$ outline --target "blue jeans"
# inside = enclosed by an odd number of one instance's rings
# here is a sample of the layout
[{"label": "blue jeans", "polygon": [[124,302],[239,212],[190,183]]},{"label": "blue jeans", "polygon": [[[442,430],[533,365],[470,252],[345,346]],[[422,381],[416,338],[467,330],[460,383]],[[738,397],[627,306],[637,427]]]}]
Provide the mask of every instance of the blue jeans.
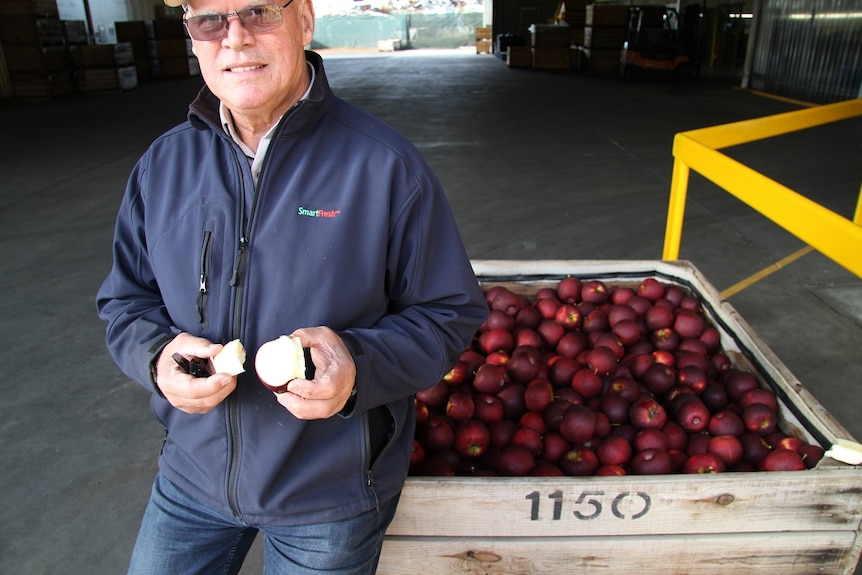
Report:
[{"label": "blue jeans", "polygon": [[[159,474],[155,480],[150,500],[144,515],[129,568],[129,575],[193,575],[237,574],[259,530],[229,515],[223,515],[191,498]],[[373,575],[376,570],[385,531],[394,515],[399,497],[394,497],[376,509],[356,517],[336,522],[288,527],[266,527],[260,529],[264,537],[265,575]]]}]

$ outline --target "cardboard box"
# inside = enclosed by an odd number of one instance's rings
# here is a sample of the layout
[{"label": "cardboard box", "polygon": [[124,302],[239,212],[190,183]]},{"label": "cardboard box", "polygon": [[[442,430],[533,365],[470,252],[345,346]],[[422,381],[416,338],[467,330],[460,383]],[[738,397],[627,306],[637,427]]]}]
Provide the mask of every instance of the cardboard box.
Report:
[{"label": "cardboard box", "polygon": [[571,42],[569,25],[546,25],[532,24],[529,29],[531,36],[531,46],[534,48],[568,48]]},{"label": "cardboard box", "polygon": [[532,67],[537,70],[558,71],[565,71],[571,68],[570,54],[571,50],[569,46],[557,48],[532,48]]},{"label": "cardboard box", "polygon": [[69,62],[67,50],[62,46],[54,46],[44,47],[34,44],[9,44],[4,46],[7,66],[10,72],[54,72],[69,69]]},{"label": "cardboard box", "polygon": [[509,46],[506,55],[506,62],[508,67],[515,68],[532,68],[532,48],[525,46]]},{"label": "cardboard box", "polygon": [[2,0],[0,3],[0,16],[17,15],[23,15],[50,18],[59,18],[59,12],[56,0]]},{"label": "cardboard box", "polygon": [[476,40],[476,52],[479,54],[491,54],[493,50],[492,44],[492,40],[490,39],[482,39]]},{"label": "cardboard box", "polygon": [[584,52],[588,62],[587,67],[591,70],[595,71],[614,72],[618,72],[620,67],[620,49],[609,49],[585,48]]},{"label": "cardboard box", "polygon": [[[486,573],[612,575],[668,574],[751,575],[852,574],[862,548],[862,469],[825,458],[812,470],[788,472],[732,472],[716,474],[595,477],[409,477],[395,517],[386,535],[378,573],[382,575]],[[474,261],[474,268],[484,287],[502,283],[528,296],[568,275],[633,286],[650,276],[694,291],[703,301],[705,314],[721,333],[722,347],[735,364],[754,373],[781,398],[781,426],[785,432],[826,447],[850,434],[825,410],[693,265],[683,261],[509,261]]]},{"label": "cardboard box", "polygon": [[7,44],[33,44],[41,46],[61,46],[65,44],[63,24],[59,18],[37,18],[32,16],[18,15],[12,15],[0,18],[0,42]]},{"label": "cardboard box", "polygon": [[626,39],[626,29],[617,27],[605,27],[587,26],[584,30],[584,39],[583,46],[587,48],[602,49],[610,49],[621,50],[622,46]]},{"label": "cardboard box", "polygon": [[492,27],[477,27],[475,30],[475,38],[478,42],[478,40],[491,40],[493,36],[492,35]]},{"label": "cardboard box", "polygon": [[627,5],[619,5],[597,4],[593,3],[586,6],[586,20],[585,25],[590,26],[611,26],[628,27],[628,19],[629,9]]}]

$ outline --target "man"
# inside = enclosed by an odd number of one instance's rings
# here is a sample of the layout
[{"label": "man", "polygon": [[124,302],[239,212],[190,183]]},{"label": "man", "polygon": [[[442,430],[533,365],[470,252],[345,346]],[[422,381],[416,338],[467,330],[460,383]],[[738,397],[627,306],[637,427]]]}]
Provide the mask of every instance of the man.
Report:
[{"label": "man", "polygon": [[[408,468],[414,428],[413,393],[434,384],[453,365],[487,315],[487,308],[438,181],[413,147],[392,129],[332,95],[319,56],[302,48],[313,40],[314,14],[311,0],[259,5],[237,0],[191,0],[185,7],[185,20],[206,86],[190,106],[188,121],[158,138],[134,166],[119,212],[114,239],[114,265],[96,297],[100,317],[107,321],[107,346],[123,372],[151,391],[153,410],[167,430],[158,471],[128,572],[154,574],[237,573],[257,531],[263,534],[266,573],[371,574],[375,571],[385,530],[393,515]],[[256,378],[253,362],[259,346],[286,333],[298,336],[315,364],[312,379],[294,379],[284,393],[273,393]],[[179,364],[194,361],[212,369],[211,358],[235,338],[248,350],[245,374],[191,374]]]}]

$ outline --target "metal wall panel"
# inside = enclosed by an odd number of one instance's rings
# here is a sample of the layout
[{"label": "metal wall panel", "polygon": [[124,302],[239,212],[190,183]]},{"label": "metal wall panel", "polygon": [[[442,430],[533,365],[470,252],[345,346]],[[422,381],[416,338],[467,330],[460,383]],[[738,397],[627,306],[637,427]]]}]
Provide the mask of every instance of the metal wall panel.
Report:
[{"label": "metal wall panel", "polygon": [[862,0],[765,0],[756,18],[758,27],[756,46],[749,79],[749,87],[773,94],[815,103],[829,103],[858,97],[862,88]]}]

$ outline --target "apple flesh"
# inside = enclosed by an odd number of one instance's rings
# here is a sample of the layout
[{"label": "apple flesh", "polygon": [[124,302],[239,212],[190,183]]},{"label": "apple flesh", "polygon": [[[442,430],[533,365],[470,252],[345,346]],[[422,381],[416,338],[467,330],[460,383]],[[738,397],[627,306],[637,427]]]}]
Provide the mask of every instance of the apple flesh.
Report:
[{"label": "apple flesh", "polygon": [[239,339],[235,339],[226,343],[220,351],[212,359],[213,366],[216,373],[225,373],[231,375],[237,375],[245,371],[244,364],[246,357],[246,351]]},{"label": "apple flesh", "polygon": [[306,377],[306,353],[298,337],[284,335],[265,343],[259,348],[255,360],[255,369],[262,383],[276,393],[283,393],[287,391],[287,385],[294,379]]}]

